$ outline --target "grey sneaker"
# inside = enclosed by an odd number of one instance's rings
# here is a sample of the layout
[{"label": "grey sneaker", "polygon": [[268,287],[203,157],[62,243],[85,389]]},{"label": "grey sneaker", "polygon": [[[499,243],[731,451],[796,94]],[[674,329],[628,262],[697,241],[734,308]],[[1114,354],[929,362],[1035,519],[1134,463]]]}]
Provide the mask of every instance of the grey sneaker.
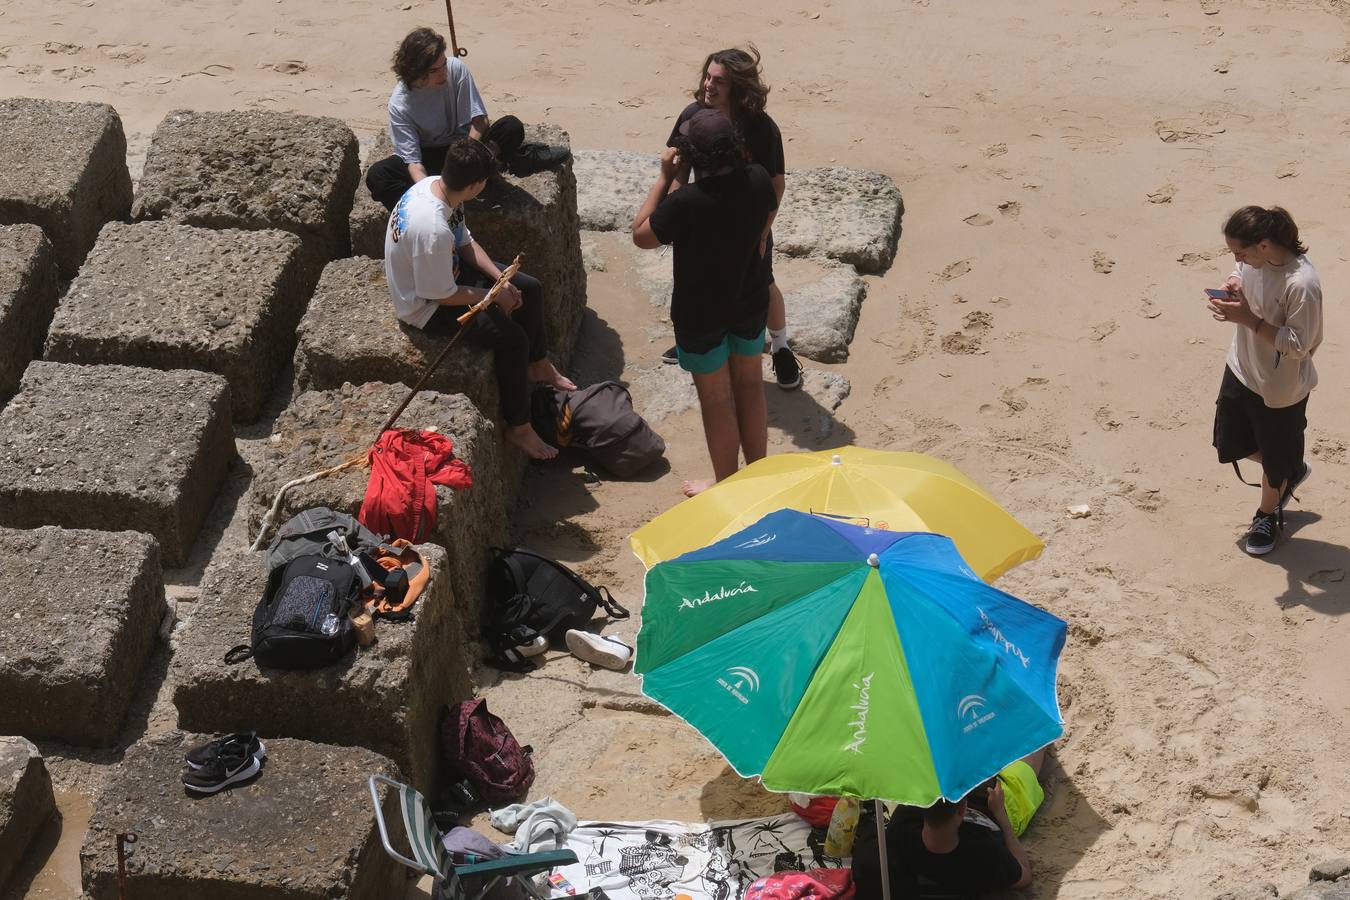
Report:
[{"label": "grey sneaker", "polygon": [[1271,552],[1274,548],[1280,527],[1279,512],[1265,513],[1258,510],[1253,518],[1246,537],[1245,549],[1249,554],[1259,556]]}]

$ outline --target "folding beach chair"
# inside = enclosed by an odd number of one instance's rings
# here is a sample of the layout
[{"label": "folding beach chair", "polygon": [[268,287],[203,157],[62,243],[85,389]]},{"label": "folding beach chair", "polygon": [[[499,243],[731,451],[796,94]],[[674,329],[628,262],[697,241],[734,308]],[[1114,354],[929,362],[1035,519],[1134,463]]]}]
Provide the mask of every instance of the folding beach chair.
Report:
[{"label": "folding beach chair", "polygon": [[[537,889],[532,882],[532,876],[560,865],[575,864],[578,860],[572,851],[564,850],[507,856],[501,859],[456,866],[444,848],[441,833],[436,826],[422,795],[411,787],[379,774],[370,776],[368,783],[383,848],[393,859],[419,872],[430,875],[436,880],[439,896],[445,900],[479,900],[500,883],[513,880],[529,897],[548,898],[548,892]],[[380,801],[378,786],[382,782],[398,792],[403,824],[414,859],[404,856],[392,846]]]}]

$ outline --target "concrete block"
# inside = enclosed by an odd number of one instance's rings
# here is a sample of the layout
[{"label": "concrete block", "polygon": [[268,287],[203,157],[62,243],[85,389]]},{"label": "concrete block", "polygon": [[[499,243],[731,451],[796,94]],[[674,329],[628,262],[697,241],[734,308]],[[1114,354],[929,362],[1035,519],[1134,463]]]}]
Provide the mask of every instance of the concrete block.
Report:
[{"label": "concrete block", "polygon": [[[87,900],[118,900],[116,834],[133,831],[139,838],[127,860],[126,897],[142,900],[381,900],[404,896],[408,870],[389,857],[381,846],[366,780],[371,773],[400,777],[392,761],[366,750],[282,739],[267,742],[268,754],[263,771],[254,779],[207,797],[187,792],[179,780],[185,751],[216,736],[174,731],[133,744],[97,799],[80,854],[82,884]],[[381,804],[394,829],[398,828],[397,798],[387,790]]]},{"label": "concrete block", "polygon": [[776,251],[791,256],[826,256],[852,265],[865,275],[887,271],[894,259],[900,237],[903,200],[893,181],[883,174],[842,167],[829,167],[788,172],[783,202],[773,228]]},{"label": "concrete block", "polygon": [[[491,546],[501,546],[506,537],[506,480],[502,445],[492,423],[465,396],[420,392],[401,416],[395,427],[438,431],[452,440],[456,456],[470,465],[474,484],[464,492],[437,486],[438,512],[436,526],[428,540],[449,550],[449,568],[457,605],[466,611],[465,628],[470,641],[479,636],[478,613]],[[371,383],[328,391],[303,393],[277,418],[273,437],[256,469],[248,503],[249,534],[255,536],[280,487],[290,480],[335,465],[369,450],[378,429],[408,393],[405,386]],[[301,510],[320,505],[357,516],[366,491],[370,470],[359,466],[291,489],[286,493],[276,524],[280,524]]]},{"label": "concrete block", "polygon": [[[388,291],[383,260],[355,257],[328,264],[300,325],[295,360],[297,386],[301,390],[329,390],[347,383],[382,382],[412,386],[448,343],[448,338],[431,335],[396,320]],[[461,393],[470,398],[488,419],[500,420],[499,396],[491,352],[482,348],[467,338],[461,339],[429,379],[425,389],[444,394]]]},{"label": "concrete block", "polygon": [[578,211],[581,228],[588,230],[629,232],[637,212],[660,171],[660,155],[611,150],[574,150],[574,170],[577,183]]},{"label": "concrete block", "polygon": [[0,524],[23,529],[45,525],[145,532],[157,538],[167,566],[182,565],[235,455],[228,384],[217,375],[186,370],[162,371],[124,366],[85,366],[39,361],[29,365],[17,394],[0,413]]},{"label": "concrete block", "polygon": [[267,583],[261,554],[242,551],[218,555],[204,576],[200,599],[176,640],[173,680],[180,729],[227,732],[256,729],[262,737],[295,737],[331,744],[362,746],[393,759],[420,790],[429,791],[435,782],[438,755],[437,714],[440,706],[472,697],[469,662],[477,653],[465,644],[462,624],[468,613],[463,607],[471,598],[455,596],[445,549],[428,544],[418,547],[432,572],[428,586],[415,605],[413,623],[377,622],[377,643],[357,650],[335,666],[305,671],[262,669],[252,660],[229,666],[221,661],[230,647],[249,643],[253,610]]},{"label": "concrete block", "polygon": [[367,155],[356,190],[352,209],[349,220],[353,255],[383,259],[385,235],[390,213],[372,197],[365,183],[366,175],[373,164],[394,154],[393,147],[386,128],[378,134]]},{"label": "concrete block", "polygon": [[0,406],[13,394],[28,363],[41,353],[43,339],[57,305],[58,295],[58,276],[53,247],[38,226],[29,224],[0,226]]},{"label": "concrete block", "polygon": [[0,734],[19,734],[33,739],[48,738],[86,746],[104,746],[116,742],[143,668],[151,653],[165,609],[165,594],[158,546],[150,536],[129,531],[111,532],[44,527],[31,530],[0,529],[0,638]]},{"label": "concrete block", "polygon": [[0,201],[0,224],[32,223],[41,227],[53,245],[63,278],[74,276],[105,222],[127,217],[132,204],[132,185],[126,162],[126,141],[119,115],[110,105],[90,102],[78,103],[27,98],[0,99]]},{"label": "concrete block", "polygon": [[61,303],[47,339],[46,359],[63,362],[120,364],[161,369],[194,369],[221,374],[230,384],[235,420],[247,422],[257,419],[276,375],[290,357],[308,293],[300,239],[284,231],[214,230],[167,222],[145,222],[132,225],[109,223]]},{"label": "concrete block", "polygon": [[0,889],[5,885],[22,859],[28,847],[56,810],[51,780],[42,757],[34,745],[22,737],[0,736]]},{"label": "concrete block", "polygon": [[[570,159],[559,166],[521,179],[507,174],[489,181],[485,190],[465,208],[466,221],[475,239],[494,260],[508,265],[517,253],[522,254],[522,270],[542,281],[551,358],[563,369],[569,361],[586,302],[586,274],[582,260],[575,180]],[[526,127],[526,141],[569,148],[570,136],[558,127],[545,125]]]},{"label": "concrete block", "polygon": [[349,254],[348,220],[359,175],[357,139],[346,124],[336,119],[260,110],[199,112],[180,110],[168,113],[156,129],[149,148],[132,215],[137,220],[169,220],[207,228],[276,229],[295,233],[313,253],[315,278],[324,261]]}]

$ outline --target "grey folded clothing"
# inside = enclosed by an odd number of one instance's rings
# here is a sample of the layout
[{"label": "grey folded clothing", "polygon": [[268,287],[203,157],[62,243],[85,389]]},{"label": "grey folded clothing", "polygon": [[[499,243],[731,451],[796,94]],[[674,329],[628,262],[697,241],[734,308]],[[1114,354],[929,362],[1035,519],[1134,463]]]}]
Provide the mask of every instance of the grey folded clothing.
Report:
[{"label": "grey folded clothing", "polygon": [[515,841],[506,847],[507,852],[522,854],[564,848],[566,837],[577,825],[577,818],[570,810],[550,797],[545,797],[527,804],[512,804],[491,812],[490,821],[495,828],[516,835]]}]

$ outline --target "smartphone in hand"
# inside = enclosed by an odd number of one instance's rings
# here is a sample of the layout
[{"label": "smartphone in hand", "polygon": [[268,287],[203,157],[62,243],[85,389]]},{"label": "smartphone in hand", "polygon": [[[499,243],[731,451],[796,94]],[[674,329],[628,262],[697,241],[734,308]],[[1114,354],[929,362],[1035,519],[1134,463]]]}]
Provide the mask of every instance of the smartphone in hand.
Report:
[{"label": "smartphone in hand", "polygon": [[1205,293],[1209,298],[1218,300],[1231,301],[1235,299],[1233,295],[1230,291],[1221,289],[1205,289]]}]

